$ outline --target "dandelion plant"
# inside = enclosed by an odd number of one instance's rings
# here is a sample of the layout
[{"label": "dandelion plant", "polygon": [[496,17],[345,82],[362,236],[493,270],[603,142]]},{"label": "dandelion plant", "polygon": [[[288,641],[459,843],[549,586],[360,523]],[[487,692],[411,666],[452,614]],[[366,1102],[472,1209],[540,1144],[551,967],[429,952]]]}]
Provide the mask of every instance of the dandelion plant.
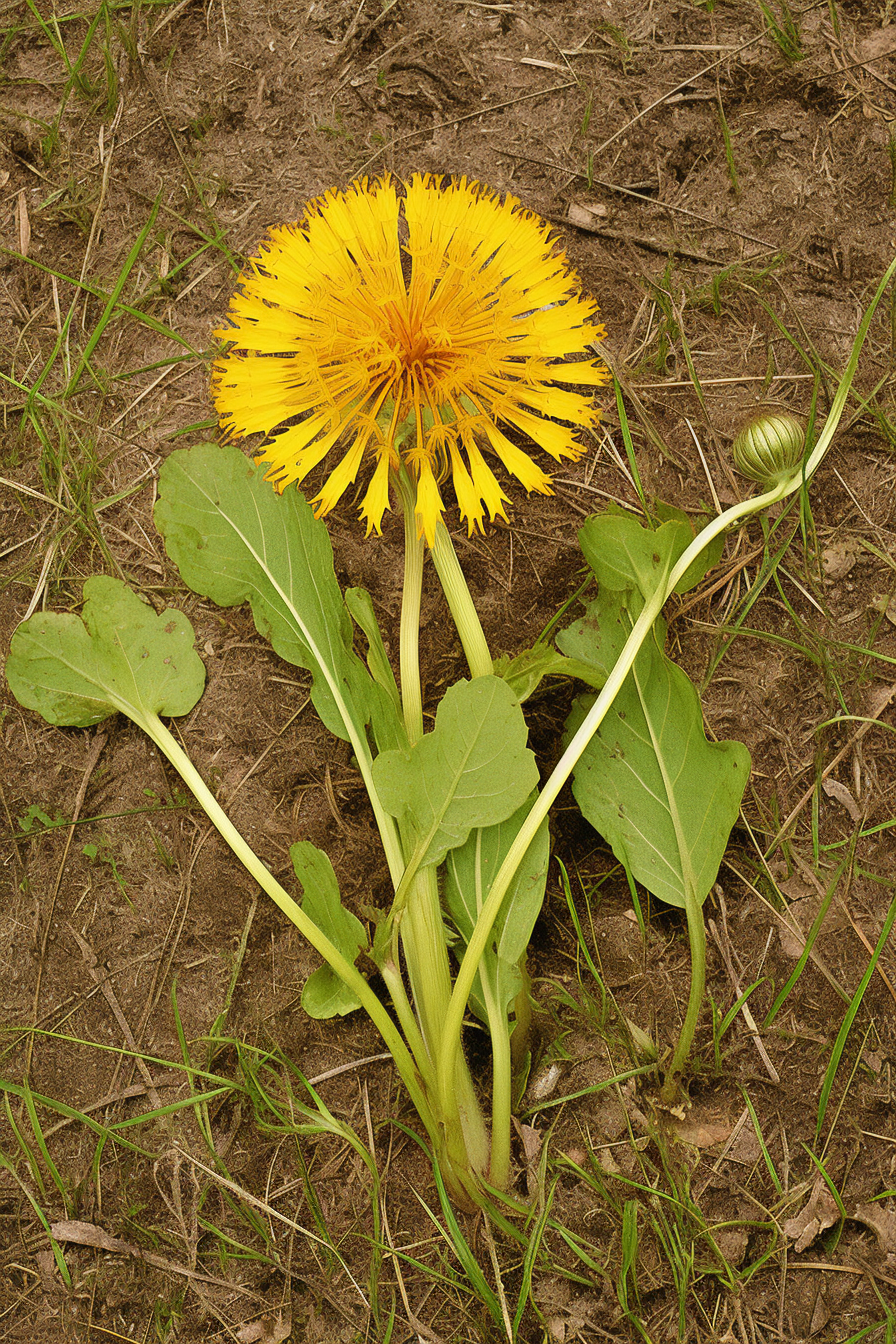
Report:
[{"label": "dandelion plant", "polygon": [[[85,583],[83,617],[44,613],[22,624],[13,640],[6,672],[16,697],[55,723],[88,725],[122,711],[144,729],[182,775],[247,870],[314,946],[324,962],[303,987],[302,1007],[319,1018],[365,1009],[379,1029],[426,1129],[439,1168],[456,1200],[478,1204],[511,1185],[511,1102],[530,1012],[524,954],[547,887],[549,808],[574,770],[584,812],[603,806],[580,782],[600,758],[588,755],[620,694],[637,700],[650,736],[658,696],[674,697],[707,750],[694,768],[695,816],[714,814],[708,828],[682,817],[668,844],[679,846],[681,887],[665,887],[663,897],[685,908],[695,961],[688,1016],[669,1074],[675,1079],[688,1051],[702,997],[701,903],[716,870],[746,779],[748,759],[739,744],[706,744],[695,691],[663,653],[659,616],[669,594],[695,584],[715,558],[709,542],[752,512],[785,497],[812,474],[840,416],[871,309],[819,446],[763,495],[715,520],[695,539],[686,521],[620,533],[603,523],[582,536],[585,553],[607,599],[557,640],[495,664],[444,521],[448,482],[470,535],[505,513],[511,476],[528,492],[551,493],[551,477],[534,457],[578,459],[600,414],[592,398],[608,375],[597,354],[604,327],[544,221],[477,183],[417,175],[404,185],[387,175],[312,200],[299,222],[273,229],[237,283],[212,374],[212,392],[227,439],[265,436],[254,466],[232,442],[173,452],[161,467],[156,523],[187,586],[224,607],[249,601],[257,627],[282,658],[310,672],[312,702],[327,728],[350,745],[382,842],[390,896],[362,922],[344,903],[327,856],[304,840],[291,849],[298,901],[251,851],[160,717],[188,712],[203,689],[201,667],[184,617],[152,611],[115,579]],[[404,517],[405,564],[396,677],[369,593],[339,589],[325,519],[357,483],[365,533],[380,533],[386,511],[396,507]],[[471,674],[446,689],[425,732],[420,655],[420,604],[424,566],[432,559]],[[541,783],[521,704],[544,675],[576,676],[600,694],[580,706],[558,768]],[[491,1108],[487,1115],[461,1046],[468,1012],[485,1024],[492,1046]],[[670,775],[661,732],[653,733],[653,759],[633,753],[627,769],[643,790]],[[710,783],[731,765],[736,776],[723,809]],[[591,637],[602,620],[619,627],[602,645]],[[354,649],[353,621],[366,640],[366,663]],[[310,506],[295,487],[316,480]],[[610,778],[623,749],[598,768]]]}]

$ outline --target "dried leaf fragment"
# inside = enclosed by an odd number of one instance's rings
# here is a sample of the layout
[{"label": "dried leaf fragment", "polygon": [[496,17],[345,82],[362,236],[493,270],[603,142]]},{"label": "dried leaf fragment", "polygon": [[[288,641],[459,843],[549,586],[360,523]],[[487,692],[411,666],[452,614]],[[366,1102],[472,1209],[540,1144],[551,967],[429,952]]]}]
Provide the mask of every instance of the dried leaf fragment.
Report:
[{"label": "dried leaf fragment", "polygon": [[839,1218],[839,1210],[822,1176],[819,1174],[816,1178],[809,1200],[801,1212],[795,1217],[784,1224],[784,1233],[795,1242],[794,1249],[798,1254],[804,1251],[822,1232],[836,1223]]},{"label": "dried leaf fragment", "polygon": [[870,605],[877,611],[886,617],[892,624],[896,624],[896,600],[886,595],[878,595],[873,598]]},{"label": "dried leaf fragment", "polygon": [[881,1251],[888,1253],[896,1253],[896,1213],[879,1202],[858,1205],[853,1215],[855,1220],[861,1222],[875,1234]]},{"label": "dried leaf fragment", "polygon": [[896,25],[888,24],[874,31],[859,44],[859,51],[864,62],[878,59],[891,55],[896,49]]},{"label": "dried leaf fragment", "polygon": [[699,1148],[709,1148],[725,1142],[732,1132],[733,1125],[726,1121],[703,1121],[694,1118],[673,1124],[672,1128],[680,1141]]},{"label": "dried leaf fragment", "polygon": [[599,229],[601,221],[607,219],[609,213],[606,207],[598,203],[586,206],[571,201],[567,210],[567,220],[576,227],[585,231],[594,232]]},{"label": "dried leaf fragment", "polygon": [[828,779],[823,782],[822,788],[825,794],[840,803],[848,812],[852,820],[859,822],[862,818],[862,810],[850,791],[846,786],[834,779]]},{"label": "dried leaf fragment", "polygon": [[856,563],[862,548],[856,539],[849,538],[842,541],[835,542],[823,549],[822,556],[822,562],[824,574],[827,579],[832,581],[842,578],[851,571]]},{"label": "dried leaf fragment", "polygon": [[291,1317],[282,1315],[279,1311],[274,1319],[262,1317],[241,1327],[236,1333],[236,1338],[243,1344],[282,1344],[289,1337],[292,1327]]}]

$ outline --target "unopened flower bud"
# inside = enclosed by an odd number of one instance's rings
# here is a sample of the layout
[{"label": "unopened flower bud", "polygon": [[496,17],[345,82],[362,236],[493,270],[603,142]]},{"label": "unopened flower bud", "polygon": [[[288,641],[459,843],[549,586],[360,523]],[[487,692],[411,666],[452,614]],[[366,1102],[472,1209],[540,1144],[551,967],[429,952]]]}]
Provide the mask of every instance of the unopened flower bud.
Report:
[{"label": "unopened flower bud", "polygon": [[799,420],[791,414],[769,409],[754,417],[735,437],[732,451],[737,470],[754,481],[771,488],[793,475],[802,461],[805,443],[805,432]]}]

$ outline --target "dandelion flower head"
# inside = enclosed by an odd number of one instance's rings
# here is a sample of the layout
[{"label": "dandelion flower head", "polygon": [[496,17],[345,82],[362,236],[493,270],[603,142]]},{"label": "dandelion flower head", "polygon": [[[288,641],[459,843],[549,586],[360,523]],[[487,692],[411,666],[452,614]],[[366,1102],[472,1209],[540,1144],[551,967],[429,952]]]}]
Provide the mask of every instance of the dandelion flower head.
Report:
[{"label": "dandelion flower head", "polygon": [[404,186],[389,176],[331,191],[309,203],[300,222],[273,229],[239,282],[221,338],[232,343],[214,366],[213,393],[223,426],[233,438],[261,432],[269,437],[258,459],[269,464],[267,476],[280,489],[303,480],[332,454],[333,466],[313,502],[319,517],[333,509],[350,485],[373,469],[359,510],[369,532],[379,532],[389,501],[390,473],[405,469],[416,484],[416,528],[431,546],[444,506],[440,488],[450,475],[459,507],[470,533],[503,512],[507,497],[491,466],[499,464],[528,490],[551,494],[550,476],[507,433],[546,452],[553,460],[576,459],[584,450],[574,431],[595,426],[599,415],[587,390],[605,382],[607,374],[590,347],[604,335],[594,302],[581,295],[578,278],[550,237],[550,227],[511,196],[500,197],[479,183],[417,175]]}]

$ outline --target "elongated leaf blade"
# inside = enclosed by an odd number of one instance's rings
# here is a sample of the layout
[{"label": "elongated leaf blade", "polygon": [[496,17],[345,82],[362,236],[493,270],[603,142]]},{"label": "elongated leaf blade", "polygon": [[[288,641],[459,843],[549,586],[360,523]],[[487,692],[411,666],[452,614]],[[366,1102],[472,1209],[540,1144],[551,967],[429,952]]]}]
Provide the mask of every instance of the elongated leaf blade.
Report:
[{"label": "elongated leaf blade", "polygon": [[[290,855],[297,879],[303,891],[302,910],[334,944],[353,965],[361,949],[367,942],[364,925],[342,905],[338,882],[328,856],[309,842],[297,842],[290,847]],[[361,1006],[360,1001],[327,964],[310,974],[303,987],[301,1001],[304,1011],[314,1019],[326,1019],[339,1015],[345,1015]]]},{"label": "elongated leaf blade", "polygon": [[463,843],[473,828],[498,824],[514,814],[535,787],[538,775],[534,757],[526,746],[527,728],[519,702],[509,686],[499,677],[487,676],[457,683],[447,691],[438,708],[434,728],[410,749],[383,752],[373,764],[374,782],[383,805],[394,816],[414,827],[418,841],[414,858],[422,864],[440,863],[449,850]]},{"label": "elongated leaf blade", "polygon": [[[684,908],[687,883],[703,902],[715,880],[749,775],[749,751],[739,742],[709,743],[704,734],[699,698],[687,675],[662,652],[663,626],[659,623],[643,648],[604,722],[582,756],[574,772],[573,791],[583,814],[608,841],[617,857],[644,887],[668,904]],[[633,621],[624,595],[603,590],[584,618],[557,639],[569,655],[593,661],[602,669],[612,662]],[[578,699],[567,723],[567,736],[575,732],[592,702],[590,696]]]},{"label": "elongated leaf blade", "polygon": [[312,700],[325,725],[339,737],[350,741],[346,715],[361,734],[373,714],[394,714],[385,692],[377,686],[352,648],[352,627],[335,574],[331,544],[326,528],[296,489],[278,495],[263,473],[233,445],[203,444],[171,454],[162,465],[155,518],[168,552],[190,588],[224,607],[249,601],[257,629],[286,661],[312,672]]},{"label": "elongated leaf blade", "polygon": [[[470,1006],[481,1020],[486,1021],[483,979],[490,985],[493,999],[505,1010],[517,995],[521,984],[520,962],[527,948],[544,899],[549,859],[549,833],[546,821],[536,834],[519,867],[499,912],[470,997]],[[451,851],[446,859],[444,897],[447,911],[464,945],[469,942],[479,914],[495,878],[534,801],[533,796],[506,821],[483,829],[475,828],[463,845]]]},{"label": "elongated leaf blade", "polygon": [[120,711],[141,725],[157,715],[179,716],[188,713],[197,702],[205,685],[205,668],[194,649],[194,631],[184,614],[171,609],[158,615],[121,581],[107,576],[96,576],[85,581],[83,614],[41,612],[19,626],[13,636],[5,671],[11,690],[21,704],[41,714],[48,722],[63,726],[91,726]]},{"label": "elongated leaf blade", "polygon": [[381,696],[372,707],[372,727],[378,749],[382,751],[407,745],[407,736],[404,726],[400,694],[386,650],[370,594],[362,588],[347,588],[344,596],[347,609],[368,641],[367,666]]}]

